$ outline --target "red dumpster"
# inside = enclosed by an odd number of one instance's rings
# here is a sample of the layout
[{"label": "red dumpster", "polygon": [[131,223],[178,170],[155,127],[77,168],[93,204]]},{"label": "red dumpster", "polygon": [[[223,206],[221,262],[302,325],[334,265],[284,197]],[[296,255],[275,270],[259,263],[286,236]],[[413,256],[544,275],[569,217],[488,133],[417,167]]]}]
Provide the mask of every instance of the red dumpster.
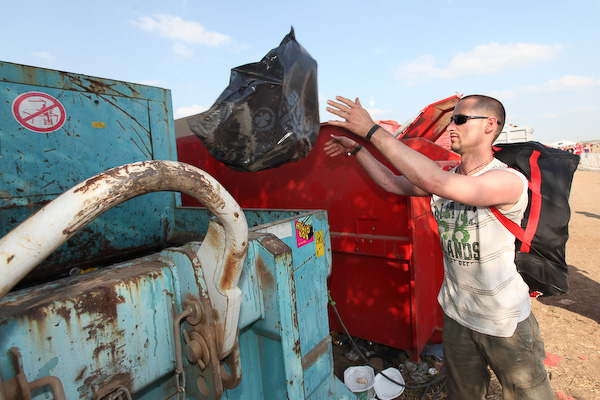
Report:
[{"label": "red dumpster", "polygon": [[[333,299],[344,323],[353,336],[392,347],[418,353],[442,324],[442,315],[436,298],[443,276],[442,254],[437,233],[437,226],[431,214],[428,198],[411,198],[387,193],[374,184],[354,158],[327,157],[322,148],[332,133],[338,135],[348,134],[345,130],[323,123],[313,151],[299,162],[286,164],[281,167],[252,173],[234,171],[213,158],[198,138],[192,134],[182,135],[178,131],[177,147],[179,160],[202,168],[222,183],[243,208],[312,209],[327,209],[329,218],[333,256],[333,269],[328,284]],[[424,108],[414,120],[407,123],[398,130],[400,140],[445,167],[457,165],[460,157],[446,148],[434,143],[444,132],[459,96],[452,96]],[[331,329],[342,330],[334,314],[329,312]],[[183,196],[183,204],[190,206],[198,205],[193,199]],[[362,142],[365,147],[371,149],[370,143]]]}]

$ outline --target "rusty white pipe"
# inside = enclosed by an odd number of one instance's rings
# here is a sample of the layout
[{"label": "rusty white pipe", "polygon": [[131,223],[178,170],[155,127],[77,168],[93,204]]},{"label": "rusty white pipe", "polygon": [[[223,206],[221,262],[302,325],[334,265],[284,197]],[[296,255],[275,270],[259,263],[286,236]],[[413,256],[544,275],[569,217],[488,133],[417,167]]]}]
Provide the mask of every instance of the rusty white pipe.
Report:
[{"label": "rusty white pipe", "polygon": [[[238,262],[228,264],[229,271],[219,271],[239,277],[246,254],[248,243],[248,228],[245,216],[238,204],[228,192],[213,178],[202,170],[182,162],[153,160],[133,163],[111,169],[86,180],[75,186],[55,199],[10,232],[0,240],[0,299],[37,265],[83,227],[104,212],[125,201],[140,195],[158,191],[173,191],[182,192],[194,197],[210,210],[222,223],[226,233],[226,253]],[[233,279],[231,285],[237,287],[237,280]]]}]

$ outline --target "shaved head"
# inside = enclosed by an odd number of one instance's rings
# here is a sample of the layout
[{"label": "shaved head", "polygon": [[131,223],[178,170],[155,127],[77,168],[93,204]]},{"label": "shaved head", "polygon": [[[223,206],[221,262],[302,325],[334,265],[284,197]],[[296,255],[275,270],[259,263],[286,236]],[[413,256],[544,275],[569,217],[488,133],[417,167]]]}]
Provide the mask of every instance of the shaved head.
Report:
[{"label": "shaved head", "polygon": [[505,109],[501,102],[494,98],[488,96],[480,95],[470,95],[463,97],[460,101],[471,99],[473,102],[473,109],[480,113],[480,115],[490,116],[496,118],[498,122],[498,126],[496,134],[496,138],[500,134],[503,128],[505,122],[506,114]]}]

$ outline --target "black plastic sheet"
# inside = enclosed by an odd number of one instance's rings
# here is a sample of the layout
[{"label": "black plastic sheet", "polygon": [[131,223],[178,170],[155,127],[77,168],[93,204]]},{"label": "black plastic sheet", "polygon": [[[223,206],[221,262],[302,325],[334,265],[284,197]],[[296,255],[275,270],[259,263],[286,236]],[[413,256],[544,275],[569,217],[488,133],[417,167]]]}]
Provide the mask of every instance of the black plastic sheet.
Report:
[{"label": "black plastic sheet", "polygon": [[253,172],[279,166],[286,163],[299,161],[310,153],[316,141],[320,127],[318,107],[317,63],[301,45],[296,42],[293,27],[278,47],[271,50],[260,62],[243,65],[232,69],[229,85],[209,110],[188,119],[189,127],[202,141],[213,157],[234,170]]}]

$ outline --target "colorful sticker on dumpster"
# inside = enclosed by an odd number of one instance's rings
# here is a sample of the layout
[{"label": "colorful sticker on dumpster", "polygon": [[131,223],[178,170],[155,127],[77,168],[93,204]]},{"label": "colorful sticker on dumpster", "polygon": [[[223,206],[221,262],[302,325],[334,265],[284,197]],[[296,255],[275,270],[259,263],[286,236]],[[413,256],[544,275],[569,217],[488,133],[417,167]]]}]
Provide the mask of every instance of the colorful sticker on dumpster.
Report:
[{"label": "colorful sticker on dumpster", "polygon": [[297,242],[297,246],[301,247],[305,245],[314,241],[314,230],[313,225],[312,216],[308,216],[301,219],[295,220],[294,224],[295,228]]},{"label": "colorful sticker on dumpster", "polygon": [[323,231],[317,231],[315,235],[316,255],[317,258],[323,256],[325,253],[324,242],[323,235]]},{"label": "colorful sticker on dumpster", "polygon": [[37,92],[28,92],[20,95],[13,101],[12,112],[14,117],[21,125],[27,129],[35,132],[46,133],[55,131],[61,128],[66,119],[65,107],[55,98],[45,93]]}]

